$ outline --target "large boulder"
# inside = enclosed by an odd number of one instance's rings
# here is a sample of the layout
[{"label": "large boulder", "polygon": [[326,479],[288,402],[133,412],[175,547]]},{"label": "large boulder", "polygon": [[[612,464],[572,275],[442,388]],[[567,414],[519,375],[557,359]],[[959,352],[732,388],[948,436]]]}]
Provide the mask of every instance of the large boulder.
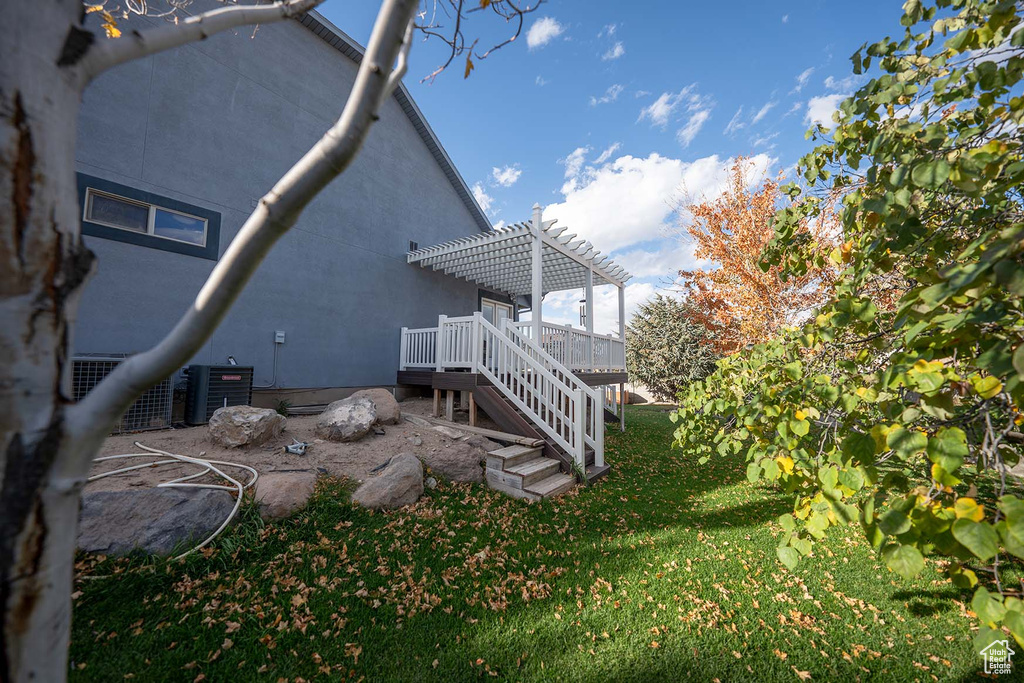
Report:
[{"label": "large boulder", "polygon": [[378,388],[356,391],[350,398],[369,398],[374,404],[378,423],[395,425],[400,423],[401,418],[401,414],[398,403],[389,390]]},{"label": "large boulder", "polygon": [[257,445],[280,436],[286,424],[286,418],[275,411],[271,409],[241,405],[218,408],[209,420],[209,436],[214,442],[227,447],[235,447]]},{"label": "large boulder", "polygon": [[280,519],[288,517],[305,507],[314,491],[318,473],[310,471],[302,472],[271,472],[260,475],[255,487],[254,497],[259,506],[261,517],[265,520]]},{"label": "large boulder", "polygon": [[342,442],[358,440],[370,432],[377,418],[374,402],[368,398],[362,397],[350,397],[329,404],[320,416],[317,423],[315,431],[318,437],[329,441]]},{"label": "large boulder", "polygon": [[423,453],[422,458],[424,462],[434,473],[439,474],[452,481],[458,482],[481,483],[484,478],[484,469],[487,453],[499,449],[500,445],[481,436],[473,436],[467,439],[454,441],[439,448]]},{"label": "large boulder", "polygon": [[149,488],[137,490],[85,492],[83,496],[78,538],[78,547],[84,551],[109,555],[123,555],[137,550],[151,554],[167,555],[176,550],[187,550],[189,544],[198,544],[219,527],[230,513],[234,505],[234,499],[228,491],[209,489]]},{"label": "large boulder", "polygon": [[412,453],[402,453],[393,457],[387,466],[376,476],[370,478],[357,489],[352,496],[352,501],[362,506],[375,509],[384,508],[396,508],[416,502],[423,493],[424,487],[422,462]]}]

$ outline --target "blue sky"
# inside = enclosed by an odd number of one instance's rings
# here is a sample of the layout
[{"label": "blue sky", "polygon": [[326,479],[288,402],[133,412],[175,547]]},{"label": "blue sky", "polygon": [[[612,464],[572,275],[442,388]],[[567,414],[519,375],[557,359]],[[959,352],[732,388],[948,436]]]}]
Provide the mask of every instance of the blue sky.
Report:
[{"label": "blue sky", "polygon": [[[444,59],[444,44],[418,39],[412,48],[406,85],[494,224],[526,221],[535,201],[545,207],[545,218],[555,218],[636,275],[627,288],[628,311],[654,294],[677,269],[695,266],[690,247],[673,236],[674,206],[687,197],[715,196],[729,159],[737,155],[752,157],[755,176],[789,168],[812,146],[803,136],[813,118],[828,121],[837,102],[856,87],[848,57],[863,43],[899,33],[900,2],[894,0],[758,2],[708,2],[549,0],[528,18],[522,37],[481,62],[468,80],[463,78],[464,63],[456,63],[431,83],[419,82]],[[320,9],[325,16],[361,43],[368,39],[377,3],[329,0]],[[544,318],[577,324],[580,292],[550,293],[544,303]],[[615,288],[603,286],[595,294],[597,332],[617,329]],[[482,12],[471,15],[467,36],[496,41],[506,28],[496,17]]]}]

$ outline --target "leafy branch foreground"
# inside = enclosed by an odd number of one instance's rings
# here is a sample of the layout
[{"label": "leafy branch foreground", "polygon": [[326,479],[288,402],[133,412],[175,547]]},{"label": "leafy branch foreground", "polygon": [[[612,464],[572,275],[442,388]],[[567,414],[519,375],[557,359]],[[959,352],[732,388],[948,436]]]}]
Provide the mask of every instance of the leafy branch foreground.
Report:
[{"label": "leafy branch foreground", "polygon": [[[968,0],[906,1],[902,36],[865,46],[853,56],[854,71],[866,83],[839,107],[832,131],[811,131],[821,143],[798,166],[809,189],[784,188],[797,201],[775,214],[775,237],[761,264],[800,277],[828,260],[841,269],[833,299],[804,324],[748,352],[722,360],[716,373],[690,389],[677,414],[676,443],[704,462],[714,453],[746,455],[748,479],[774,482],[789,495],[794,508],[779,520],[787,532],[780,540],[778,558],[793,568],[836,526],[857,525],[888,566],[909,580],[930,566],[942,570],[953,585],[974,591],[971,606],[981,624],[975,643],[977,652],[1010,634],[1024,647],[1024,583],[1019,572],[1024,555],[1024,501],[1011,469],[1022,464],[1024,385],[1024,162],[1020,127],[1024,121],[1024,33],[1021,2]],[[845,240],[829,252],[805,225],[836,210]]]},{"label": "leafy branch foreground", "polygon": [[778,564],[774,547],[785,534],[774,520],[790,506],[786,497],[772,488],[745,481],[741,455],[716,459],[705,465],[667,447],[674,427],[658,408],[629,407],[627,434],[609,433],[608,452],[613,474],[598,485],[543,504],[528,505],[479,486],[443,484],[413,507],[382,515],[349,505],[342,483],[325,484],[303,516],[265,528],[251,515],[225,535],[210,554],[178,563],[80,558],[71,652],[73,681],[148,680],[444,680],[678,680],[690,674],[699,680],[842,681],[876,677],[893,680],[963,680],[981,670],[970,641],[969,593],[948,585],[932,567],[908,582],[883,567],[856,529],[839,528],[793,573]]}]

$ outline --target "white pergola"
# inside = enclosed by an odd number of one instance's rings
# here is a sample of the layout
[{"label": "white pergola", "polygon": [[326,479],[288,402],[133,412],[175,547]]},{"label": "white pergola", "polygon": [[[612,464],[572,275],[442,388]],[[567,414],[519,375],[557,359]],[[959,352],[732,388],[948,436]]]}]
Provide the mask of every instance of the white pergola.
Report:
[{"label": "white pergola", "polygon": [[619,338],[625,340],[625,314],[624,285],[632,276],[594,248],[591,243],[568,232],[565,227],[555,227],[556,220],[543,221],[541,205],[535,203],[531,223],[521,223],[411,251],[407,255],[408,262],[471,281],[487,289],[508,294],[515,300],[518,295],[530,295],[532,303],[531,319],[534,339],[541,339],[543,295],[549,292],[577,289],[585,289],[586,330],[593,335],[594,317],[594,302],[593,289],[595,285],[611,284],[618,288]]}]

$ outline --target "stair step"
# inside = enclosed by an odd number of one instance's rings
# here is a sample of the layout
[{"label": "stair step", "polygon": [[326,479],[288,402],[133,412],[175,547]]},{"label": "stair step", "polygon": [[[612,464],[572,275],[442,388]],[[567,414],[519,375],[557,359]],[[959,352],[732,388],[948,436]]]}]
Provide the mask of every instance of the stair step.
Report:
[{"label": "stair step", "polygon": [[540,457],[510,467],[506,467],[505,471],[510,474],[519,475],[522,479],[522,488],[529,488],[533,483],[546,478],[553,474],[558,472],[560,466],[559,462],[553,459],[544,457]]},{"label": "stair step", "polygon": [[586,471],[587,477],[587,481],[591,483],[607,476],[611,469],[610,465],[606,464],[599,466],[591,464],[587,466]]},{"label": "stair step", "polygon": [[512,445],[487,453],[487,467],[500,470],[506,470],[510,467],[532,460],[541,456],[542,451],[542,447],[532,447],[520,445]]},{"label": "stair step", "polygon": [[548,498],[556,496],[566,492],[574,487],[576,483],[575,476],[560,473],[552,475],[529,486],[525,491],[543,498]]}]

